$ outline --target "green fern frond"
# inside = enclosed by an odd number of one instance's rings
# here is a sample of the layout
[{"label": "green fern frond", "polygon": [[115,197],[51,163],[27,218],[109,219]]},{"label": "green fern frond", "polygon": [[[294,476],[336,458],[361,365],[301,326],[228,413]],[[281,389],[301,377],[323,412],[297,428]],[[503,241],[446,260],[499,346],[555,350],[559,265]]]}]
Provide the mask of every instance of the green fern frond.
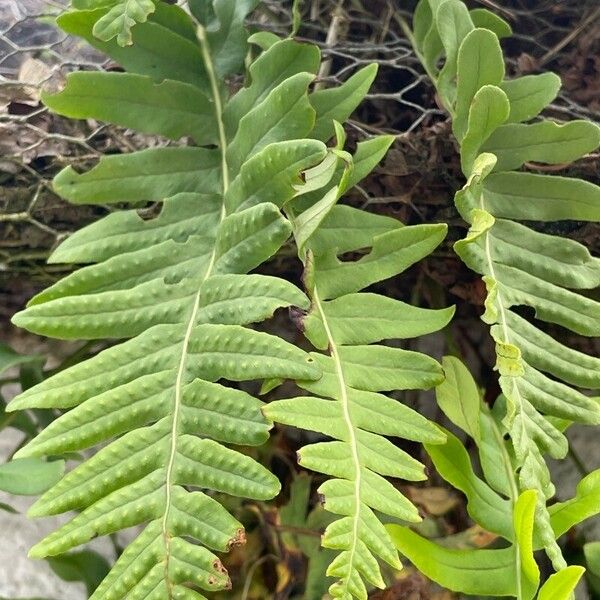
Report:
[{"label": "green fern frond", "polygon": [[[381,393],[385,391],[430,388],[443,380],[441,367],[436,361],[422,354],[379,344],[382,340],[414,337],[442,329],[451,318],[454,309],[432,310],[418,308],[378,294],[361,292],[364,288],[398,274],[431,252],[445,238],[445,225],[423,225],[404,227],[395,219],[373,215],[349,206],[332,206],[348,185],[356,182],[356,174],[350,169],[321,201],[292,219],[305,264],[304,282],[311,301],[310,309],[297,315],[298,324],[317,351],[310,354],[324,374],[318,381],[297,380],[298,385],[315,395],[271,402],[262,410],[271,420],[324,434],[334,440],[307,445],[298,452],[299,465],[332,477],[319,488],[326,509],[339,517],[325,531],[321,545],[339,552],[326,574],[339,579],[329,589],[333,598],[367,598],[366,583],[385,588],[377,560],[381,559],[396,568],[401,566],[391,539],[376,512],[413,522],[420,521],[417,509],[386,477],[417,481],[425,479],[423,465],[393,444],[386,435],[430,443],[442,443],[445,437],[437,427],[411,409]],[[353,161],[360,173],[362,161],[370,163],[363,176],[375,166],[390,145],[392,138],[383,137],[360,143]],[[345,262],[338,258],[342,253],[360,251],[369,247],[369,252],[358,260]],[[309,213],[319,223],[315,231],[303,215]],[[308,227],[314,234],[303,232]]]},{"label": "green fern frond", "polygon": [[[535,117],[554,99],[561,84],[558,78],[550,73],[504,80],[504,59],[495,31],[477,27],[460,0],[422,0],[415,18],[415,42],[453,119],[453,130],[460,145],[462,167],[468,183],[456,195],[456,207],[470,226],[468,236],[455,244],[456,251],[469,267],[483,276],[487,291],[483,320],[490,325],[495,342],[500,383],[506,402],[505,426],[512,440],[521,490],[538,489],[537,524],[548,553],[557,570],[565,566],[553,534],[544,501],[555,493],[544,459],[546,453],[557,459],[565,456],[568,446],[561,421],[600,424],[600,404],[579,388],[600,389],[600,360],[565,346],[514,310],[518,306],[532,307],[537,320],[557,324],[583,336],[600,336],[600,303],[577,291],[594,289],[600,284],[600,260],[577,242],[537,231],[520,221],[549,222],[566,219],[595,222],[600,221],[600,187],[578,179],[516,170],[533,162],[552,164],[571,162],[596,149],[600,142],[600,127],[582,120],[559,124],[544,119],[531,123],[521,123]],[[449,28],[462,31],[459,40],[447,35]],[[435,64],[443,53],[446,62],[439,72]]]},{"label": "green fern frond", "polygon": [[[49,107],[69,117],[103,119],[176,139],[184,133],[182,114],[194,140],[217,148],[175,146],[104,157],[85,174],[68,167],[56,177],[55,188],[62,196],[75,203],[162,203],[158,217],[143,220],[135,209],[117,211],[72,235],[54,252],[52,262],[88,264],[33,298],[27,309],[13,317],[15,323],[31,331],[64,339],[105,339],[121,341],[91,358],[57,374],[15,398],[9,410],[39,407],[68,410],[19,452],[21,456],[58,455],[102,444],[94,456],[74,469],[37,501],[30,511],[35,516],[80,511],[72,520],[37,544],[30,553],[37,557],[59,554],[94,538],[136,525],[146,525],[93,595],[94,600],[203,598],[199,590],[227,589],[231,581],[215,554],[245,541],[242,526],[213,496],[215,492],[259,500],[271,499],[279,489],[278,479],[256,461],[228,446],[256,446],[266,441],[271,423],[261,414],[261,401],[223,383],[286,377],[307,382],[321,376],[317,360],[279,338],[244,327],[268,318],[280,307],[310,308],[307,297],[288,281],[249,272],[273,255],[289,237],[293,227],[279,210],[302,186],[301,172],[322,162],[328,154],[325,145],[310,134],[320,115],[343,119],[361,98],[348,86],[345,100],[332,109],[321,94],[322,110],[313,108],[309,86],[319,66],[318,48],[290,40],[278,41],[260,55],[251,68],[249,85],[227,100],[218,80],[233,67],[228,61],[243,18],[252,3],[216,2],[214,14],[222,29],[207,32],[200,24],[196,38],[193,21],[176,6],[157,5],[155,12],[133,30],[134,45],[123,48],[112,40],[102,43],[91,35],[93,24],[103,10],[70,12],[59,19],[67,31],[80,33],[129,69],[126,73],[74,74],[62,92],[44,97]],[[170,50],[163,56],[162,43],[186,49],[169,65]]]},{"label": "green fern frond", "polygon": [[[476,596],[510,596],[523,600],[535,597],[542,599],[570,600],[572,591],[583,571],[581,567],[567,567],[549,578],[539,590],[540,574],[532,553],[546,545],[533,525],[537,502],[535,489],[519,492],[519,475],[515,470],[512,443],[504,434],[502,405],[498,402],[491,411],[481,397],[475,381],[465,366],[455,357],[444,357],[443,362],[446,380],[435,389],[439,407],[454,425],[472,437],[479,456],[479,464],[486,480],[479,478],[470,453],[458,437],[447,431],[445,444],[425,446],[438,475],[465,494],[467,511],[474,521],[485,530],[502,536],[509,545],[498,549],[455,549],[453,543],[440,544],[425,538],[405,526],[391,525],[387,527],[401,553],[418,569],[441,585],[453,591]],[[596,501],[600,479],[600,470],[586,476],[578,483],[575,496],[563,502],[557,502],[549,506],[550,523],[556,540],[574,526],[600,512],[600,503]],[[463,533],[456,536],[465,539]]]}]

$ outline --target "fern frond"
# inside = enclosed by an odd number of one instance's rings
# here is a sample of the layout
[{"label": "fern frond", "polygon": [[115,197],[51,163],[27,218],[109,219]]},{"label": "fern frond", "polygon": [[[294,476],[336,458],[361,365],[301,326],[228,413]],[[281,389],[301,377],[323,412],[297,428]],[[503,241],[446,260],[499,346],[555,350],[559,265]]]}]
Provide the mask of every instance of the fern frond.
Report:
[{"label": "fern frond", "polygon": [[[314,380],[321,375],[316,359],[275,336],[244,327],[269,317],[280,307],[310,308],[308,298],[290,282],[249,272],[273,255],[289,237],[292,227],[280,210],[302,183],[300,172],[321,163],[328,153],[323,142],[308,137],[319,115],[310,102],[309,87],[320,62],[317,48],[289,40],[276,42],[255,61],[248,86],[227,101],[217,79],[233,67],[228,60],[244,16],[253,3],[217,2],[214,16],[223,28],[208,32],[200,25],[196,39],[192,20],[177,7],[160,4],[146,22],[135,26],[132,47],[92,39],[133,72],[71,75],[64,92],[44,98],[52,109],[75,118],[100,118],[176,138],[185,131],[169,111],[175,106],[189,114],[189,134],[217,148],[161,147],[119,156],[106,156],[86,174],[67,168],[56,177],[55,190],[75,203],[161,202],[160,215],[143,220],[134,209],[118,211],[70,236],[51,257],[54,262],[89,263],[33,298],[26,310],[14,316],[14,323],[38,333],[66,339],[108,339],[121,341],[91,358],[61,372],[21,394],[10,406],[11,410],[39,407],[69,409],[19,452],[21,456],[57,455],[102,444],[102,449],[73,470],[38,500],[30,512],[38,516],[77,510],[77,516],[35,546],[31,555],[41,557],[64,552],[95,537],[145,523],[141,535],[129,546],[93,596],[94,600],[203,598],[199,591],[226,589],[231,581],[215,554],[245,541],[242,526],[214,497],[215,492],[260,500],[272,498],[280,488],[277,478],[250,457],[228,446],[256,446],[266,441],[270,424],[261,413],[261,401],[224,383],[271,378]],[[88,38],[100,11],[75,11],[60,18],[63,26]],[[159,53],[174,35],[186,49],[169,68],[171,79],[158,83],[169,57]],[[333,116],[342,116],[349,106],[346,102]],[[182,102],[184,98],[199,100],[193,106]]]},{"label": "fern frond", "polygon": [[[548,553],[557,570],[565,566],[553,534],[544,501],[555,493],[544,459],[546,452],[555,458],[565,457],[568,442],[562,431],[561,420],[592,424],[600,424],[600,406],[596,399],[582,393],[579,388],[600,389],[600,360],[565,346],[514,310],[521,305],[533,308],[537,320],[557,324],[583,336],[600,336],[600,303],[577,291],[594,289],[600,282],[600,261],[578,242],[538,231],[517,221],[549,222],[567,219],[593,222],[600,220],[600,187],[578,179],[516,171],[530,162],[557,164],[573,161],[596,149],[600,141],[600,127],[582,120],[559,124],[544,119],[533,123],[520,123],[537,116],[555,97],[561,83],[555,75],[547,74],[504,80],[504,59],[495,32],[476,27],[460,0],[422,0],[419,11],[423,18],[415,26],[416,45],[426,59],[453,119],[453,130],[460,145],[462,167],[468,183],[456,194],[456,207],[471,227],[466,238],[456,243],[455,250],[468,266],[482,275],[488,291],[483,319],[489,325],[496,345],[497,368],[506,405],[504,424],[512,440],[521,490],[538,489],[537,524]],[[444,27],[458,28],[465,34],[459,39],[450,39],[444,32]],[[443,51],[446,62],[439,73],[434,63]],[[433,51],[426,39],[440,39]],[[451,71],[456,76],[445,80],[442,73]],[[451,22],[442,27],[443,18],[451,15]]]},{"label": "fern frond", "polygon": [[[297,240],[309,239],[304,246],[300,243],[305,265],[304,281],[311,301],[310,310],[297,316],[299,325],[318,352],[310,353],[324,374],[318,381],[297,380],[298,385],[315,395],[271,402],[262,410],[271,420],[324,434],[333,440],[304,446],[298,453],[299,465],[332,477],[319,488],[326,509],[339,517],[325,531],[321,545],[339,552],[326,573],[339,580],[329,588],[333,598],[367,598],[366,583],[385,588],[377,560],[382,559],[397,569],[401,566],[394,546],[377,513],[412,522],[420,520],[417,510],[386,477],[417,481],[425,478],[423,465],[393,444],[386,435],[428,443],[441,443],[445,438],[437,427],[411,409],[381,393],[386,391],[430,388],[442,380],[442,369],[436,361],[422,354],[379,344],[382,340],[414,337],[435,331],[446,326],[454,309],[432,310],[418,308],[378,294],[361,292],[366,287],[400,273],[433,250],[445,236],[445,225],[423,225],[404,227],[395,219],[373,215],[342,204],[320,211],[305,209],[321,222],[312,236],[303,233],[302,228],[310,226],[302,213],[293,220]],[[355,157],[357,165],[369,156],[371,165],[364,175],[381,159],[392,140],[387,136],[359,144]],[[369,252],[359,260],[344,262],[338,258],[342,253],[360,251],[369,247]],[[352,175],[332,189],[334,202],[354,179]]]},{"label": "fern frond", "polygon": [[[536,597],[569,600],[578,578],[570,578],[579,567],[567,567],[548,579],[537,593],[540,574],[532,552],[543,547],[544,543],[534,525],[537,491],[530,490],[520,493],[519,475],[515,470],[511,440],[504,437],[502,406],[498,402],[492,411],[481,398],[475,381],[465,366],[456,357],[444,357],[445,381],[436,388],[438,404],[451,422],[465,433],[471,435],[479,455],[479,464],[486,480],[477,475],[470,453],[457,436],[446,430],[446,444],[425,447],[438,474],[466,496],[468,513],[479,526],[503,537],[510,546],[499,549],[476,549],[464,550],[450,549],[423,537],[404,526],[388,525],[389,530],[398,548],[417,568],[443,586],[453,591],[476,596],[513,596],[519,599]],[[581,479],[574,498],[552,504],[548,510],[552,529],[557,539],[574,526],[600,512],[600,504],[591,498],[597,498],[600,472],[596,471]],[[564,581],[565,587],[556,587],[556,581]]]}]

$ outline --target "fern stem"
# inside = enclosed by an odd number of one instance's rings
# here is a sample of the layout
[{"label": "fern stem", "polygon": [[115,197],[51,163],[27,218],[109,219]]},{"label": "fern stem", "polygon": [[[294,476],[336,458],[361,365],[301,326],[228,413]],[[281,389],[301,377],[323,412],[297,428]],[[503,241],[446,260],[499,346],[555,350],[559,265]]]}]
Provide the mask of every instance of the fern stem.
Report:
[{"label": "fern stem", "polygon": [[171,536],[168,530],[168,522],[171,509],[171,489],[173,485],[172,481],[174,464],[177,452],[177,444],[179,424],[179,416],[181,408],[181,398],[183,381],[186,368],[188,347],[190,338],[194,327],[199,306],[200,294],[199,291],[195,297],[192,313],[188,322],[185,335],[182,344],[181,356],[179,364],[175,387],[175,393],[171,434],[171,443],[166,473],[166,492],[165,509],[162,524],[162,532],[165,548],[165,579],[169,600],[173,599],[172,592],[172,585],[169,578],[170,552],[170,546]]},{"label": "fern stem", "polygon": [[[506,344],[510,344],[510,338],[505,310],[500,290],[497,288],[497,302],[496,304],[499,310],[499,316],[504,338],[503,341]],[[490,244],[489,232],[485,232],[485,254],[490,276],[497,282]],[[513,391],[519,403],[519,411],[523,413],[523,401],[518,386],[513,383]],[[485,211],[486,209],[483,196],[483,192],[480,195],[480,208]],[[523,431],[523,436],[527,435],[525,431]]]},{"label": "fern stem", "polygon": [[[193,306],[182,343],[181,352],[176,381],[172,424],[171,429],[171,443],[166,473],[166,492],[165,509],[162,524],[162,532],[165,548],[165,581],[169,600],[173,598],[172,584],[169,578],[169,570],[171,553],[170,548],[171,535],[167,528],[172,505],[171,494],[174,463],[177,453],[177,443],[180,420],[182,388],[184,384],[189,343],[193,332],[200,306],[200,294],[201,284],[194,298]],[[210,82],[214,101],[215,117],[217,121],[219,136],[219,144],[221,153],[222,185],[223,200],[219,224],[223,221],[226,215],[224,196],[229,186],[229,175],[226,157],[227,145],[223,116],[222,104],[215,72],[204,28],[198,23],[197,34],[201,48],[204,63]],[[216,258],[216,245],[214,246],[202,283],[211,276]]]},{"label": "fern stem", "polygon": [[226,193],[229,186],[229,174],[226,154],[227,148],[227,143],[224,123],[223,118],[223,107],[217,79],[211,56],[205,29],[201,24],[197,24],[197,35],[200,45],[204,63],[207,73],[211,88],[211,92],[214,100],[215,115],[217,122],[221,155],[221,160],[223,192]]},{"label": "fern stem", "polygon": [[[502,465],[507,473],[507,478],[510,488],[510,495],[509,499],[512,507],[512,513],[514,513],[516,503],[519,496],[519,492],[518,485],[515,479],[510,459],[505,446],[502,435],[495,421],[491,419],[493,426],[492,431],[496,441],[497,447],[501,449],[502,453]],[[519,544],[514,544],[515,554],[515,579],[517,596],[517,600],[521,600],[523,594],[523,590],[521,578],[521,563],[520,548]]]},{"label": "fern stem", "polygon": [[[510,339],[507,320],[500,290],[497,288],[497,302],[496,304],[499,310],[499,314],[500,322],[504,336],[504,343],[510,344]],[[485,237],[485,254],[490,276],[497,282],[494,266],[494,262],[491,253],[489,231],[484,233]],[[513,385],[513,390],[519,402],[519,410],[523,412],[523,406],[522,397],[517,385]],[[486,210],[483,193],[480,193],[480,208],[485,211]],[[523,435],[527,435],[524,431]]]},{"label": "fern stem", "polygon": [[347,588],[352,574],[354,558],[359,537],[359,520],[361,485],[360,460],[358,453],[358,446],[355,429],[351,418],[346,384],[341,361],[335,342],[319,297],[316,284],[312,291],[312,299],[318,311],[323,324],[327,339],[330,353],[334,361],[335,367],[340,389],[340,397],[344,421],[347,427],[354,466],[355,477],[354,484],[355,510],[353,526],[352,543],[349,553],[349,558],[348,563],[350,567],[348,574],[344,581],[345,591],[347,594]]},{"label": "fern stem", "polygon": [[[507,320],[500,290],[497,288],[496,296],[499,318],[503,333],[504,343],[510,344],[510,339]],[[558,571],[567,566],[553,536],[551,536],[548,540],[544,540],[553,546],[553,551],[550,557],[554,567]],[[515,562],[516,570],[517,599],[520,600],[522,596],[521,569],[520,550],[519,545],[515,544],[516,558]],[[485,237],[485,255],[491,277],[497,282],[490,245],[489,231],[484,233]],[[518,386],[512,377],[512,386],[513,396],[518,401],[520,414],[523,414],[523,400]],[[538,510],[540,503],[546,503],[542,491],[538,489]],[[480,208],[486,211],[483,193],[480,193]],[[527,436],[522,418],[520,422],[523,429],[522,435]],[[513,513],[517,498],[516,495],[512,500]],[[542,527],[542,534],[546,539],[544,528]]]},{"label": "fern stem", "polygon": [[[516,583],[517,599],[521,600],[523,592],[521,578],[521,561],[519,544],[515,544],[515,579]],[[509,344],[510,340],[504,307],[499,289],[497,292],[497,305],[499,308],[499,315],[502,329],[504,336],[504,343]],[[491,277],[496,281],[494,263],[492,258],[488,231],[484,233],[485,237],[485,255]],[[511,484],[512,497],[511,500],[513,514],[518,497],[518,490],[514,489],[515,482],[512,477],[508,477]],[[513,389],[519,402],[519,411],[523,411],[522,399],[517,385],[513,385]],[[485,211],[485,204],[482,192],[480,195],[480,208]]]}]

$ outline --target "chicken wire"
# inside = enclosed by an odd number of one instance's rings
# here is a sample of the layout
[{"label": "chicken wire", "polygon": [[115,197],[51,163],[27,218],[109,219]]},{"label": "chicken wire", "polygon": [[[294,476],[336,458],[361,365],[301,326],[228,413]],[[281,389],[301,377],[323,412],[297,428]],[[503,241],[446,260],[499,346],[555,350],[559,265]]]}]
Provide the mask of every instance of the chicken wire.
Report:
[{"label": "chicken wire", "polygon": [[[108,208],[67,205],[51,192],[50,180],[65,164],[88,166],[104,153],[127,152],[153,145],[164,145],[164,141],[93,121],[70,121],[49,114],[39,101],[42,87],[58,88],[67,71],[116,67],[82,41],[62,34],[53,24],[55,16],[65,9],[66,0],[1,0],[0,5],[0,229],[0,310],[8,317],[34,289],[63,275],[66,267],[44,264],[49,252],[73,230],[103,214]],[[448,177],[449,162],[443,156],[454,151],[443,111],[439,109],[431,87],[402,30],[401,19],[410,20],[411,3],[380,0],[320,0],[304,3],[303,22],[298,36],[320,45],[324,60],[319,81],[341,83],[358,68],[374,61],[379,65],[378,78],[368,98],[348,125],[360,135],[385,132],[399,135],[403,156],[397,152],[387,172],[410,172],[411,152],[417,157],[413,171],[427,171],[429,185]],[[512,0],[499,5],[491,0],[480,0],[472,6],[486,6],[510,20],[516,35],[506,43],[512,75],[553,68],[562,75],[566,90],[552,107],[557,118],[568,119],[578,117],[596,119],[600,101],[598,35],[600,8],[596,1]],[[251,27],[268,28],[285,35],[291,28],[290,2],[265,1],[250,21]],[[383,188],[371,201],[385,203],[408,193]],[[441,141],[446,143],[444,152],[433,148]],[[416,182],[407,179],[407,185],[414,187]],[[427,154],[427,166],[422,162]]]}]

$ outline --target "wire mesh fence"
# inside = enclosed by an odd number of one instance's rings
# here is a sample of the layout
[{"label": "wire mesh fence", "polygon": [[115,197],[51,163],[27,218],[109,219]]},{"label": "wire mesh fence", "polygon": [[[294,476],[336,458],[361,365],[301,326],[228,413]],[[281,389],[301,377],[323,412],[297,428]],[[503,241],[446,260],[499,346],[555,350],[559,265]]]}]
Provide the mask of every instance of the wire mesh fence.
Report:
[{"label": "wire mesh fence", "polygon": [[0,4],[0,177],[3,185],[0,200],[0,292],[4,296],[2,304],[9,315],[12,311],[10,291],[20,286],[27,295],[29,283],[35,280],[46,280],[57,275],[51,267],[41,268],[48,252],[80,219],[79,211],[65,210],[65,205],[50,191],[50,178],[67,158],[97,157],[104,149],[99,141],[103,127],[92,127],[87,124],[73,124],[50,116],[40,102],[40,91],[45,86],[56,85],[65,69],[98,68],[104,60],[58,30],[53,21],[64,8],[64,3],[52,0],[8,0]]},{"label": "wire mesh fence", "polygon": [[[34,288],[60,276],[65,270],[61,265],[45,266],[47,255],[68,233],[104,213],[103,207],[69,207],[51,192],[51,177],[65,164],[89,165],[104,153],[126,152],[168,142],[93,121],[72,121],[50,115],[39,101],[42,88],[58,89],[68,71],[83,69],[114,69],[119,68],[86,44],[63,33],[54,25],[54,18],[64,10],[68,0],[3,0],[0,7],[0,271],[0,316],[8,317]],[[386,210],[396,203],[426,217],[415,198],[427,192],[428,201],[442,204],[457,176],[455,155],[444,115],[402,29],[401,19],[410,19],[411,6],[389,0],[320,0],[305,2],[300,36],[320,45],[325,61],[318,80],[341,82],[361,66],[376,61],[379,66],[378,77],[368,99],[350,122],[357,136],[383,132],[398,134],[399,141],[380,173],[379,183],[365,193],[365,200]],[[600,8],[595,0],[567,1],[512,0],[498,4],[491,0],[476,0],[472,6],[486,6],[510,21],[516,34],[506,42],[511,74],[523,74],[551,68],[560,72],[565,89],[552,108],[555,118],[566,120],[579,117],[597,119],[600,106]],[[263,3],[251,20],[250,27],[271,29],[285,36],[291,29],[290,2],[269,1]],[[597,156],[586,161],[590,173],[596,172]]]}]

